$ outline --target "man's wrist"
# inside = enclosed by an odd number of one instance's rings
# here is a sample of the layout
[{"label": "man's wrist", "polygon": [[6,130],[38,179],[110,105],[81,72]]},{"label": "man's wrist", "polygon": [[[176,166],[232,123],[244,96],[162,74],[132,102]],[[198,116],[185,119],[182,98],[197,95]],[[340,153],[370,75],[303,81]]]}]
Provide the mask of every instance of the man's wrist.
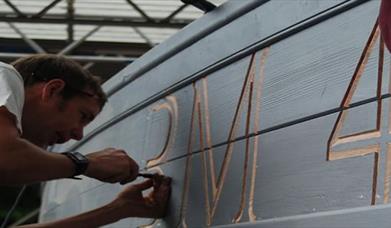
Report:
[{"label": "man's wrist", "polygon": [[75,169],[75,170],[72,176],[77,176],[85,173],[88,167],[89,163],[87,157],[78,152],[65,152],[61,154],[65,155],[68,159],[70,159],[74,165]]}]

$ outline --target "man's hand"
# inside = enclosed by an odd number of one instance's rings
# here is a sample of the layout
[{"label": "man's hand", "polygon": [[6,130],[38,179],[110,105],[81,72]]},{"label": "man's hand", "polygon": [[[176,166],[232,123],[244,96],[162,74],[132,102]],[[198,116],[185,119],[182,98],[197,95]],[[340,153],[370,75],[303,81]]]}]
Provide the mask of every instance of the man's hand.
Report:
[{"label": "man's hand", "polygon": [[[121,218],[132,217],[155,218],[161,218],[165,216],[170,195],[171,191],[171,178],[156,174],[153,178],[143,182],[129,186],[122,191],[112,203],[121,207]],[[152,186],[154,190],[147,195],[148,196],[143,196],[142,190],[143,191],[151,188]]]},{"label": "man's hand", "polygon": [[381,30],[383,38],[390,52],[391,50],[391,1],[389,0],[382,0],[379,18],[379,23]]},{"label": "man's hand", "polygon": [[[46,223],[22,226],[28,228],[66,228],[70,227],[75,228],[98,227],[118,221],[121,219],[131,217],[156,218],[160,218],[164,217],[168,203],[171,188],[170,187],[171,179],[160,175],[153,175],[155,176],[151,179],[141,183],[129,186],[122,191],[116,198],[115,200],[108,204],[94,210],[78,215]],[[148,196],[144,197],[142,191],[149,189],[153,186],[153,191]]]},{"label": "man's hand", "polygon": [[85,174],[86,176],[97,179],[104,182],[114,183],[119,182],[123,184],[130,182],[137,178],[139,167],[137,163],[133,159],[128,156],[124,150],[121,150],[112,148],[108,148],[101,151],[96,152],[85,155],[89,159],[89,164]]}]

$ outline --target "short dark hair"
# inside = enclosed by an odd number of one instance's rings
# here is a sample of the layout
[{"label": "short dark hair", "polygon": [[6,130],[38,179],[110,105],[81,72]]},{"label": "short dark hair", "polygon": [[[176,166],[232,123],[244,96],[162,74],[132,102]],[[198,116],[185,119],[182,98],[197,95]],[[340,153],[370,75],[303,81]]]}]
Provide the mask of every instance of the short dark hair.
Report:
[{"label": "short dark hair", "polygon": [[83,90],[88,89],[95,95],[102,109],[107,100],[107,97],[100,85],[100,79],[96,76],[92,75],[89,71],[85,70],[81,65],[74,61],[63,56],[48,54],[37,54],[21,58],[11,63],[14,67],[21,75],[23,77],[25,88],[40,82],[55,79],[62,79],[66,84],[62,96],[63,94],[64,99],[69,99],[72,97],[83,94]]}]

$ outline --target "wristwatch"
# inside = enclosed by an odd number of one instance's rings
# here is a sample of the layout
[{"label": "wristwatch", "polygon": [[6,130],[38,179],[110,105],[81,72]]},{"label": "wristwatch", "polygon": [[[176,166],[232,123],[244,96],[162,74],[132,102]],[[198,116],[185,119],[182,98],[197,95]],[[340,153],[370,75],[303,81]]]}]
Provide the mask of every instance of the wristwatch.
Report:
[{"label": "wristwatch", "polygon": [[75,167],[75,171],[73,175],[73,177],[76,176],[83,174],[87,170],[89,162],[86,156],[78,152],[72,151],[74,152],[63,152],[62,154],[66,156],[74,163]]}]

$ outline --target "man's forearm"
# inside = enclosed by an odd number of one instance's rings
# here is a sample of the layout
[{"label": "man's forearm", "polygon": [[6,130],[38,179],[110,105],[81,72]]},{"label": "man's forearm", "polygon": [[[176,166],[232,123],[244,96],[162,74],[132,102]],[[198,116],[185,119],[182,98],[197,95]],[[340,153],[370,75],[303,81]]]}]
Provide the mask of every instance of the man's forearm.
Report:
[{"label": "man's forearm", "polygon": [[121,210],[121,205],[113,203],[104,206],[88,212],[78,215],[59,220],[51,222],[45,223],[28,225],[19,227],[26,228],[70,228],[68,227],[77,228],[93,228],[98,227],[115,222],[123,218]]},{"label": "man's forearm", "polygon": [[389,0],[382,0],[379,18],[379,22],[382,32],[382,36],[389,50],[391,51],[391,1]]},{"label": "man's forearm", "polygon": [[68,177],[72,175],[74,171],[74,165],[67,157],[60,154],[48,152],[40,148],[21,138],[11,138],[5,141],[0,141],[0,185],[14,185],[30,183]]}]

